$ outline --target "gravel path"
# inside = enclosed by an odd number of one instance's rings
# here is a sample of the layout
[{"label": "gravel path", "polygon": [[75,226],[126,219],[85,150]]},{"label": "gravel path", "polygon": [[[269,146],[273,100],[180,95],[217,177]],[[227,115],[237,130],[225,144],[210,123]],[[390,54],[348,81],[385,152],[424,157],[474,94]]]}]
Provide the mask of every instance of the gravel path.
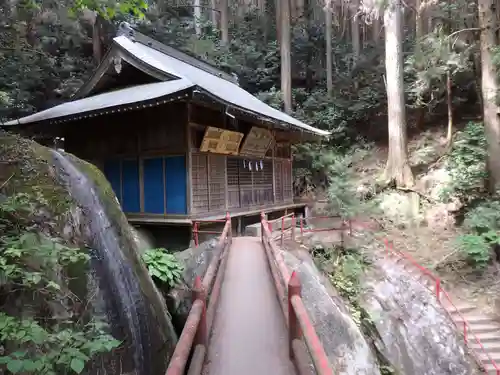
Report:
[{"label": "gravel path", "polygon": [[277,297],[264,250],[261,245],[260,238],[250,237],[239,237],[233,239],[233,244],[229,256],[218,308],[213,327],[213,335],[210,341],[207,367],[209,375],[284,375],[295,374],[294,368],[288,357],[287,333],[283,317]]}]

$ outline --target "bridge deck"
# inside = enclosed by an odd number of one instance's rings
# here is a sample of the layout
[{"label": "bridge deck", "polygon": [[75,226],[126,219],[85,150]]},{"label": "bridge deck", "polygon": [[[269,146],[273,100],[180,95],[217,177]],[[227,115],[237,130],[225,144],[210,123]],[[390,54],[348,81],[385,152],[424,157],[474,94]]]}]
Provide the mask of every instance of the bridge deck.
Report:
[{"label": "bridge deck", "polygon": [[294,367],[288,356],[288,344],[287,331],[270,272],[265,252],[258,237],[239,237],[234,238],[228,261],[209,345],[208,362],[204,372],[213,375],[237,375],[256,374],[289,375],[295,373]]}]

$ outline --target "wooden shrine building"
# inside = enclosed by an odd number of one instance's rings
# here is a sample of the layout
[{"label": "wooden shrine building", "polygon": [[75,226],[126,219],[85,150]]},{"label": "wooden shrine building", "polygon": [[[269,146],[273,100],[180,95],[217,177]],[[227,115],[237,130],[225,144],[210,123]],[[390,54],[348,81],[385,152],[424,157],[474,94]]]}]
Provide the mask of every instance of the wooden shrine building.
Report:
[{"label": "wooden shrine building", "polygon": [[142,223],[189,224],[193,219],[222,218],[228,210],[232,216],[242,216],[295,208],[302,204],[294,203],[292,187],[292,165],[291,144],[304,140],[316,140],[330,133],[307,125],[265,104],[238,86],[237,78],[212,66],[136,32],[128,24],[122,23],[110,49],[92,76],[74,96],[71,101],[5,124],[4,128],[25,134],[48,138],[63,137],[65,150],[98,166],[110,182],[130,222]]}]

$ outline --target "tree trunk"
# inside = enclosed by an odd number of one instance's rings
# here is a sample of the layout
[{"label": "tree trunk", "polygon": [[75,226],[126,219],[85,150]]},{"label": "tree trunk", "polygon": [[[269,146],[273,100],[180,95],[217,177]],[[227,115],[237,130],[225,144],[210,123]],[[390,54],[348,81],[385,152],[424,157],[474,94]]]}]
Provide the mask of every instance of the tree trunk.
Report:
[{"label": "tree trunk", "polygon": [[200,0],[194,0],[194,7],[193,12],[194,18],[195,32],[198,37],[202,36],[201,35],[201,4]]},{"label": "tree trunk", "polygon": [[92,35],[93,58],[97,66],[101,62],[103,55],[102,34],[102,20],[100,15],[96,13],[93,25]]},{"label": "tree trunk", "polygon": [[214,28],[216,29],[218,25],[217,4],[217,0],[211,0],[211,8],[212,6],[211,13],[211,20]]},{"label": "tree trunk", "polygon": [[377,18],[373,19],[372,26],[372,39],[374,44],[378,44],[379,40],[380,40],[381,24],[379,17],[375,17]]},{"label": "tree trunk", "polygon": [[448,148],[450,145],[451,147],[452,142],[453,128],[453,112],[452,91],[451,93],[452,85],[451,71],[448,68],[446,76],[447,99],[448,124],[447,129],[447,135],[446,140]]},{"label": "tree trunk", "polygon": [[333,86],[333,70],[332,72],[333,67],[332,56],[333,55],[332,50],[332,15],[330,10],[330,6],[326,6],[324,12],[325,10],[325,32],[326,54],[326,65],[327,87],[328,96],[332,96]]},{"label": "tree trunk", "polygon": [[361,53],[360,34],[359,15],[358,17],[359,7],[359,0],[353,0],[351,9],[350,7],[351,25],[352,48],[353,50],[353,69],[356,65],[358,60]]},{"label": "tree trunk", "polygon": [[478,0],[479,21],[479,25],[481,29],[480,38],[481,64],[481,83],[483,102],[483,118],[488,146],[488,167],[490,175],[490,192],[493,193],[500,189],[500,124],[499,109],[496,103],[496,99],[499,87],[498,86],[496,71],[493,61],[493,49],[496,45],[496,38],[495,31],[496,21],[495,0]]},{"label": "tree trunk", "polygon": [[280,45],[281,57],[281,88],[284,104],[285,113],[291,113],[292,109],[291,80],[291,52],[290,7],[290,0],[277,0],[280,2],[281,18],[281,41]]},{"label": "tree trunk", "polygon": [[385,43],[388,110],[388,122],[389,144],[388,159],[384,174],[384,178],[387,183],[395,182],[397,186],[406,187],[412,186],[414,183],[413,175],[408,162],[407,149],[406,119],[404,93],[403,68],[403,53],[402,48],[403,42],[401,4],[401,0],[391,0],[384,12]]},{"label": "tree trunk", "polygon": [[229,42],[229,19],[228,0],[220,0],[220,12],[221,34],[221,43],[226,46]]},{"label": "tree trunk", "polygon": [[[453,124],[453,111],[452,86],[452,78],[451,74],[450,67],[447,67],[446,78],[447,104],[448,119],[447,136],[446,140],[448,148],[452,145]],[[446,28],[446,34],[449,36],[451,33],[451,0],[448,0],[448,18],[445,22]],[[448,38],[447,46],[448,48],[448,52],[451,53],[452,47],[450,38]]]}]

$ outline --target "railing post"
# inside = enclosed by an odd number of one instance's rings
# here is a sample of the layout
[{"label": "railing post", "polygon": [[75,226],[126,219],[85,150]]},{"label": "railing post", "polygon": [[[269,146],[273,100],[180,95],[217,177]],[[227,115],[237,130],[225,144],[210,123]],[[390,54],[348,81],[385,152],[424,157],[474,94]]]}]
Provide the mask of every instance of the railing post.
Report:
[{"label": "railing post", "polygon": [[193,232],[195,247],[198,247],[198,222],[195,222],[194,225]]},{"label": "railing post", "polygon": [[228,238],[228,242],[231,243],[232,241],[232,223],[231,218],[228,210],[226,213],[226,226],[227,224],[229,225],[228,230],[228,235],[227,233]]},{"label": "railing post", "polygon": [[436,278],[436,297],[439,302],[440,300],[440,296],[441,282],[439,278]]},{"label": "railing post", "polygon": [[194,340],[194,346],[199,345],[203,345],[208,351],[208,334],[207,330],[206,309],[206,292],[204,288],[200,277],[198,275],[195,280],[194,285],[192,291],[192,301],[193,305],[196,300],[201,300],[203,303],[203,310],[201,316],[200,321]]},{"label": "railing post", "polygon": [[281,224],[281,247],[285,246],[284,245],[284,231],[285,219],[286,218],[282,217]]},{"label": "railing post", "polygon": [[294,358],[293,341],[301,338],[301,333],[300,326],[298,321],[297,316],[292,303],[292,298],[296,296],[301,297],[301,287],[299,278],[296,272],[297,271],[293,271],[288,283],[288,307],[289,329],[289,356],[292,360]]},{"label": "railing post", "polygon": [[464,335],[464,341],[466,345],[468,341],[467,334],[467,323],[464,319],[463,325],[464,325],[463,329]]},{"label": "railing post", "polygon": [[303,217],[300,217],[300,227],[301,241],[303,241],[304,234],[303,233],[304,230],[303,225]]},{"label": "railing post", "polygon": [[294,241],[295,241],[295,230],[296,222],[295,213],[293,213],[292,216],[292,221],[291,226],[292,224],[291,231],[291,240]]},{"label": "railing post", "polygon": [[263,225],[264,221],[264,214],[261,210],[261,241],[264,246],[264,223]]}]

